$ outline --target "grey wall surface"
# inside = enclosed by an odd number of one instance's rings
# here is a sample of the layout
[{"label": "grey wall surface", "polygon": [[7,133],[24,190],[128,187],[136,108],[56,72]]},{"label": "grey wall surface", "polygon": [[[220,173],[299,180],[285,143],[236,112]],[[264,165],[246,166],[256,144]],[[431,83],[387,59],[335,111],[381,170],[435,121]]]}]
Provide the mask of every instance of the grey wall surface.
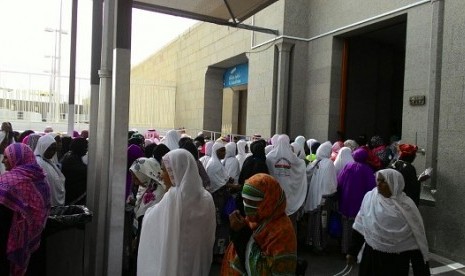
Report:
[{"label": "grey wall surface", "polygon": [[443,45],[442,81],[441,90],[439,136],[437,181],[436,207],[422,207],[422,213],[425,220],[430,247],[441,254],[458,260],[465,261],[465,210],[463,206],[465,191],[464,179],[465,175],[463,158],[465,151],[462,145],[465,134],[465,32],[465,18],[463,14],[465,7],[465,1],[457,0],[449,0],[445,2]]}]

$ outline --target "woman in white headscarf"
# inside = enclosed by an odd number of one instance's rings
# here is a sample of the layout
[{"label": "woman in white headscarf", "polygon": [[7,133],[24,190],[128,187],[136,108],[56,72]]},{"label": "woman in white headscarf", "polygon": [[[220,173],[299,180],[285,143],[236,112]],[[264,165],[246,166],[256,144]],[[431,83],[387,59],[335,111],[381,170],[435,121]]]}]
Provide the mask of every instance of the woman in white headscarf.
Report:
[{"label": "woman in white headscarf", "polygon": [[182,148],[168,152],[163,158],[163,177],[165,184],[172,185],[160,202],[146,211],[141,234],[141,240],[139,245],[137,275],[208,275],[210,270],[215,230],[215,209],[212,196],[203,188],[196,162],[192,154]]},{"label": "woman in white headscarf", "polygon": [[234,142],[230,142],[225,145],[226,153],[223,162],[225,168],[227,173],[230,177],[234,179],[234,183],[238,183],[238,181],[240,173],[240,166],[239,162],[236,157],[236,145]]},{"label": "woman in white headscarf", "polygon": [[210,191],[212,194],[216,210],[216,225],[217,223],[213,252],[216,258],[220,259],[221,255],[223,255],[229,242],[229,233],[228,214],[223,213],[225,206],[229,198],[231,197],[230,188],[234,181],[228,174],[220,159],[225,158],[225,145],[221,142],[215,142],[212,148],[212,155],[207,165],[206,170],[210,180]]},{"label": "woman in white headscarf", "polygon": [[164,144],[171,150],[178,149],[179,147],[179,141],[180,137],[179,133],[175,130],[171,130],[167,132],[163,140],[163,144]]},{"label": "woman in white headscarf", "polygon": [[236,158],[239,162],[239,169],[241,170],[244,162],[247,157],[246,150],[247,142],[243,140],[241,140],[237,142],[237,152]]},{"label": "woman in white headscarf", "polygon": [[347,147],[344,147],[340,149],[338,154],[335,160],[334,164],[336,171],[336,175],[338,175],[340,171],[344,168],[345,165],[351,162],[354,162],[354,160],[352,156],[352,151],[351,149]]},{"label": "woman in white headscarf", "polygon": [[212,147],[214,143],[213,141],[208,141],[205,145],[205,155],[200,158],[199,160],[206,169],[206,165],[207,166],[209,159],[210,161],[212,151]]},{"label": "woman in white headscarf", "polygon": [[409,264],[411,260],[414,275],[430,275],[428,260],[428,247],[422,218],[415,204],[403,191],[405,183],[402,174],[392,169],[386,169],[377,172],[377,187],[365,195],[361,208],[355,220],[353,227],[352,246],[347,257],[348,264],[353,264],[361,246],[365,243],[359,268],[359,275],[396,275],[403,276],[409,275]]},{"label": "woman in white headscarf", "polygon": [[165,193],[165,187],[161,179],[161,167],[157,160],[153,158],[148,158],[143,157],[136,159],[129,169],[132,175],[134,184],[138,186],[138,191],[134,211],[137,220],[141,220],[147,209],[160,201]]},{"label": "woman in white headscarf", "polygon": [[316,152],[316,160],[309,164],[307,171],[308,177],[310,181],[306,200],[304,210],[309,213],[308,234],[307,242],[312,245],[316,251],[324,249],[326,245],[326,236],[323,234],[322,229],[327,227],[322,219],[322,214],[325,210],[321,207],[325,204],[325,200],[323,196],[334,194],[337,190],[337,178],[335,168],[333,162],[329,159],[331,155],[331,143],[328,141],[320,145]]},{"label": "woman in white headscarf", "polygon": [[294,141],[294,142],[299,144],[302,148],[302,149],[306,150],[305,149],[306,140],[304,136],[299,135],[299,136],[296,137]]},{"label": "woman in white headscarf", "polygon": [[291,144],[292,150],[297,157],[303,160],[305,160],[305,153],[303,147],[299,144],[301,143],[294,142],[292,143]]},{"label": "woman in white headscarf", "polygon": [[[304,160],[300,159],[292,152],[289,142],[289,137],[284,134],[279,136],[276,147],[266,156],[266,161],[270,174],[276,178],[284,191],[286,195],[286,214],[289,216],[293,215],[303,205],[307,191],[307,181]],[[295,215],[290,218],[292,219],[295,227]]]},{"label": "woman in white headscarf", "polygon": [[44,171],[46,175],[47,182],[49,183],[51,192],[51,206],[64,205],[65,201],[65,177],[57,166],[52,160],[56,153],[57,149],[56,142],[54,138],[50,133],[39,138],[34,154],[36,157],[37,163],[41,166]]}]

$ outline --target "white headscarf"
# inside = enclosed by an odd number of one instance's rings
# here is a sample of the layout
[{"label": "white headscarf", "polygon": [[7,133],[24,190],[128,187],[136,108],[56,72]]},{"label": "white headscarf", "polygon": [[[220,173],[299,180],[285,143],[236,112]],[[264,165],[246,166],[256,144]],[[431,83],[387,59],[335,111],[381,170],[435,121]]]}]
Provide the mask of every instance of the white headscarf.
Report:
[{"label": "white headscarf", "polygon": [[335,160],[334,164],[336,171],[336,175],[338,175],[340,171],[344,168],[345,165],[351,162],[354,162],[354,160],[352,156],[352,150],[348,147],[344,147],[340,149],[338,154]]},{"label": "white headscarf", "polygon": [[137,275],[141,276],[164,275],[208,275],[211,266],[216,224],[214,203],[211,195],[203,188],[196,161],[191,153],[183,149],[169,151],[163,158],[163,162],[169,173],[173,185],[158,204],[148,209],[144,217],[138,254]]},{"label": "white headscarf", "polygon": [[221,148],[226,147],[220,142],[215,142],[212,148],[212,152],[211,157],[207,164],[206,169],[208,175],[210,179],[211,186],[210,188],[210,192],[213,193],[225,185],[229,181],[229,176],[225,168],[222,164],[217,155],[216,151]]},{"label": "white headscarf", "polygon": [[[131,166],[129,170],[133,172],[134,174],[143,185],[138,187],[138,192],[136,197],[136,201],[134,211],[137,218],[145,214],[146,210],[157,203],[161,200],[165,192],[165,186],[161,182],[161,173],[162,173],[160,165],[157,160],[153,158],[148,158],[142,157],[135,160]],[[152,200],[148,200],[151,196]]]},{"label": "white headscarf", "polygon": [[180,137],[178,132],[175,130],[171,130],[167,132],[164,138],[163,144],[164,143],[170,150],[178,149],[179,147],[179,141]]},{"label": "white headscarf", "polygon": [[274,148],[276,146],[280,135],[278,134],[274,134],[271,138],[271,144]]},{"label": "white headscarf", "polygon": [[294,153],[297,157],[304,160],[306,156],[303,148],[299,143],[295,142],[294,141],[291,145]]},{"label": "white headscarf", "polygon": [[307,143],[308,148],[311,150],[311,147],[313,143],[318,142],[316,139],[308,139],[306,143]]},{"label": "white headscarf", "polygon": [[34,152],[37,161],[44,171],[46,175],[46,178],[50,186],[51,194],[51,206],[61,205],[65,205],[65,177],[60,170],[52,160],[43,158],[43,155],[48,148],[54,143],[57,143],[51,134],[47,134],[39,138],[36,148]]},{"label": "white headscarf", "polygon": [[428,247],[422,218],[414,202],[407,196],[403,193],[404,185],[404,180],[402,174],[395,170],[391,169],[377,171],[377,177],[380,173],[384,178],[390,189],[392,194],[391,198],[386,198],[378,192],[378,188],[376,187],[365,195],[359,212],[352,227],[364,236],[366,243],[376,250],[389,253],[399,253],[405,251],[419,249],[422,253],[425,262],[429,259],[428,252]]},{"label": "white headscarf", "polygon": [[226,152],[225,157],[223,161],[224,166],[229,177],[230,177],[234,178],[234,182],[238,184],[238,181],[240,173],[240,166],[239,162],[236,158],[236,145],[234,142],[230,142],[226,144],[225,149],[226,147]]},{"label": "white headscarf", "polygon": [[236,157],[239,162],[239,169],[241,170],[244,162],[247,157],[246,152],[245,153],[247,142],[243,140],[241,140],[237,142],[237,149],[238,153],[236,156]]},{"label": "white headscarf", "polygon": [[266,155],[268,154],[273,150],[274,146],[272,145],[267,145],[264,150]]},{"label": "white headscarf", "polygon": [[277,145],[266,157],[266,163],[269,170],[270,174],[276,178],[280,184],[286,195],[286,214],[290,215],[296,212],[301,207],[304,202],[307,191],[307,180],[305,170],[305,161],[297,157],[291,150],[289,142],[289,137],[286,135],[280,135],[277,141]]},{"label": "white headscarf", "polygon": [[308,173],[312,173],[311,180],[308,191],[304,210],[308,212],[314,210],[323,203],[322,200],[323,195],[328,195],[336,192],[337,188],[337,178],[335,168],[333,162],[329,159],[331,154],[331,143],[328,141],[322,144],[321,144],[316,153],[317,159],[310,164],[307,169]]},{"label": "white headscarf", "polygon": [[214,143],[213,141],[208,141],[205,145],[205,155],[199,159],[199,160],[206,169],[207,164],[211,157],[212,147]]},{"label": "white headscarf", "polygon": [[304,145],[306,142],[306,140],[304,136],[297,136],[294,141],[294,142],[299,144],[302,148],[303,149],[304,149]]}]

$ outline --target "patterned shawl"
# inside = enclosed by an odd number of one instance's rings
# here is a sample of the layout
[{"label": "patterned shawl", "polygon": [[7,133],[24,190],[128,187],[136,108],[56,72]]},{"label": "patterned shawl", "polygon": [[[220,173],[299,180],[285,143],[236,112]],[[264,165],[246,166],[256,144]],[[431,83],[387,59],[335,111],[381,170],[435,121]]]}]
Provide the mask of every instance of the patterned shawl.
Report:
[{"label": "patterned shawl", "polygon": [[44,229],[50,208],[50,189],[43,172],[41,168],[37,163],[34,155],[32,151],[27,145],[20,143],[16,143],[9,146],[5,149],[5,156],[11,166],[11,170],[0,176],[0,203],[12,211],[13,215],[7,245],[7,256],[10,262],[10,271],[11,275],[24,275],[26,271],[31,254],[39,247],[42,230]]},{"label": "patterned shawl", "polygon": [[[252,217],[246,217],[249,226],[253,232],[252,237],[254,240],[250,254],[246,257],[248,261],[252,275],[295,275],[297,259],[297,243],[292,224],[285,212],[286,206],[286,198],[282,189],[279,184],[272,176],[265,174],[257,174],[247,180],[242,193],[244,198],[262,198],[256,210],[256,214]],[[224,261],[222,267],[222,275],[240,275],[246,271],[242,266],[235,250],[233,243],[230,243],[226,252]]]}]

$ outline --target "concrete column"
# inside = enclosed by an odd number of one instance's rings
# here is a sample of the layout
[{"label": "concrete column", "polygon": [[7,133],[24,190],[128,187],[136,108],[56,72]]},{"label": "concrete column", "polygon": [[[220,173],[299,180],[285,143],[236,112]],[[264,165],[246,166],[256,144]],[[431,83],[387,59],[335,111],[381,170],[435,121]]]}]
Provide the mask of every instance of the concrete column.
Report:
[{"label": "concrete column", "polygon": [[277,42],[276,46],[278,50],[277,71],[276,100],[276,106],[274,111],[275,113],[275,133],[287,133],[288,104],[289,90],[290,66],[290,55],[294,44],[282,41],[278,43]]},{"label": "concrete column", "polygon": [[437,164],[438,142],[439,120],[442,68],[443,39],[444,17],[444,0],[434,0],[432,3],[432,27],[430,65],[428,102],[428,118],[426,156],[426,167],[433,167],[433,172],[431,180],[432,188],[436,188]]}]

